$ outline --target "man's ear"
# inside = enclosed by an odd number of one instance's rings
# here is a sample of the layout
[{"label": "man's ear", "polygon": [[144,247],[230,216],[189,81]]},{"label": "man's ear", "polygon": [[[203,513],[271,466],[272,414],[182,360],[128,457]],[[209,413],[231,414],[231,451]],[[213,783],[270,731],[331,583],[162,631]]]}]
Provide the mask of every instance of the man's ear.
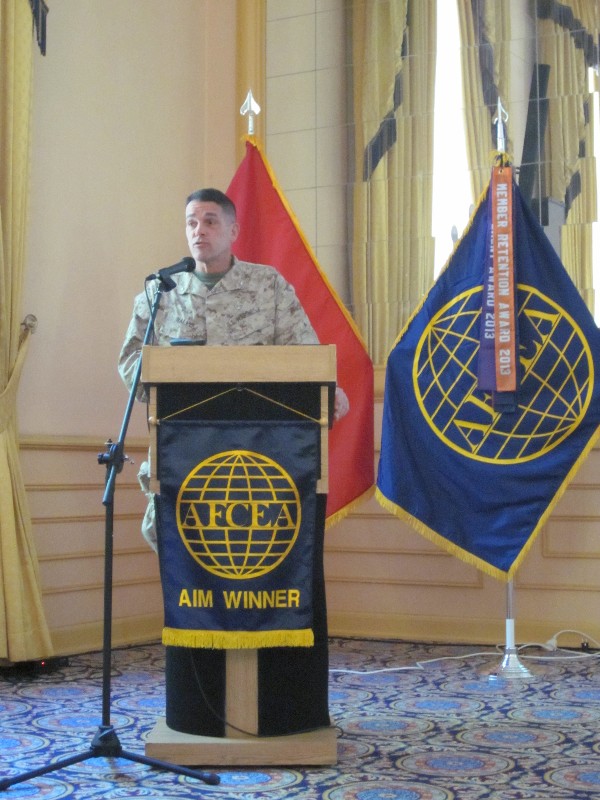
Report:
[{"label": "man's ear", "polygon": [[237,221],[232,225],[231,232],[231,242],[234,243],[238,237],[239,235],[240,230],[240,226],[238,222]]}]

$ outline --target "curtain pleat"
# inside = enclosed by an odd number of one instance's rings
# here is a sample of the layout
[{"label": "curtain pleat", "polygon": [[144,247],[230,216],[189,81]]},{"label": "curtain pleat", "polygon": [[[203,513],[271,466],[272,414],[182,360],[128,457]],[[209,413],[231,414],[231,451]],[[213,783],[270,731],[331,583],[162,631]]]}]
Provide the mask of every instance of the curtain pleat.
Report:
[{"label": "curtain pleat", "polygon": [[12,662],[26,661],[51,655],[52,647],[42,604],[38,564],[19,457],[16,400],[18,386],[32,327],[20,323],[25,246],[29,158],[29,140],[32,66],[32,17],[28,0],[2,0],[0,11],[0,56],[2,68],[0,75],[0,588],[0,658]]},{"label": "curtain pleat", "polygon": [[383,363],[397,335],[431,283],[433,272],[434,249],[431,227],[433,156],[433,117],[436,20],[435,3],[430,0],[355,0],[352,7],[355,167],[353,210],[353,302],[356,320],[375,363]]},{"label": "curtain pleat", "polygon": [[[494,153],[497,148],[497,128],[493,121],[497,118],[498,99],[506,109],[510,95],[510,3],[505,0],[459,0],[458,4],[466,143],[473,201],[476,202],[489,182]],[[506,150],[510,154],[512,147],[510,133],[510,124],[508,124]]]},{"label": "curtain pleat", "polygon": [[561,258],[571,277],[592,312],[594,308],[593,271],[591,238],[591,223],[597,219],[596,165],[593,156],[593,127],[590,115],[593,105],[588,86],[588,69],[598,65],[600,37],[600,4],[589,0],[536,0],[539,61],[549,66],[547,135],[544,144],[544,182],[546,195],[565,206],[565,223],[561,230]]}]

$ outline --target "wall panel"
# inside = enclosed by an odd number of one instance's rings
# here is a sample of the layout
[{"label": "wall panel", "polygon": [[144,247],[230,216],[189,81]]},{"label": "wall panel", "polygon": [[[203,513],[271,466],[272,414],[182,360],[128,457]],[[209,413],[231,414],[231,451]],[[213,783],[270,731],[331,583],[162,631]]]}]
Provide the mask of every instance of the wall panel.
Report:
[{"label": "wall panel", "polygon": [[[98,454],[105,452],[103,443],[88,439],[27,437],[21,442],[21,455],[39,563],[44,606],[55,649],[60,653],[73,653],[102,647],[106,517],[103,502],[106,467],[98,463]],[[157,557],[140,535],[140,521],[145,508],[145,499],[139,488],[136,477],[138,463],[146,456],[146,443],[140,441],[127,448],[128,457],[137,463],[126,462],[116,480],[113,527],[113,644],[122,645],[159,638],[162,624],[162,600]]]}]

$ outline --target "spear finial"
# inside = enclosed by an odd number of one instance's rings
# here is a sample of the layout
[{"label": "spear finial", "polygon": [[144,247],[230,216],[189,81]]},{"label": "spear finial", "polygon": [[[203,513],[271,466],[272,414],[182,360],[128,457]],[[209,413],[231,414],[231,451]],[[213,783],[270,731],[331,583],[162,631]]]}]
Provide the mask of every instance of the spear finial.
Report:
[{"label": "spear finial", "polygon": [[259,105],[254,98],[250,89],[240,109],[241,116],[248,115],[248,135],[254,135],[254,123],[255,115],[259,114],[261,110]]}]

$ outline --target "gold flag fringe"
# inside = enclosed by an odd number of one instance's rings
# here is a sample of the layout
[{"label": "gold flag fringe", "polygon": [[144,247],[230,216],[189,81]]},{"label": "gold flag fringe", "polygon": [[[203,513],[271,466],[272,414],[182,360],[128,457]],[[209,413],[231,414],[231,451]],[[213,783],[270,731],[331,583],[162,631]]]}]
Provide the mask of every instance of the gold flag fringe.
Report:
[{"label": "gold flag fringe", "polygon": [[561,485],[549,502],[545,510],[539,519],[535,527],[507,572],[496,567],[455,544],[442,535],[433,530],[403,508],[387,498],[377,486],[375,494],[376,499],[383,508],[409,525],[419,534],[450,554],[471,565],[493,578],[507,582],[513,579],[516,572],[523,562],[538,535],[589,453],[600,437],[600,425],[591,437],[586,446],[569,471]]},{"label": "gold flag fringe", "polygon": [[253,631],[188,630],[164,627],[162,637],[162,643],[167,646],[215,649],[255,649],[269,647],[314,647],[314,635],[312,629],[286,630]]},{"label": "gold flag fringe", "polygon": [[361,505],[373,496],[375,491],[375,486],[373,485],[355,499],[336,511],[335,513],[330,515],[326,520],[325,529],[327,530],[331,527],[340,522]]},{"label": "gold flag fringe", "polygon": [[492,577],[502,580],[508,580],[507,574],[450,541],[427,526],[420,520],[412,515],[400,506],[391,501],[377,487],[376,492],[376,498],[382,507],[408,524],[419,534],[450,554],[488,574]]}]

